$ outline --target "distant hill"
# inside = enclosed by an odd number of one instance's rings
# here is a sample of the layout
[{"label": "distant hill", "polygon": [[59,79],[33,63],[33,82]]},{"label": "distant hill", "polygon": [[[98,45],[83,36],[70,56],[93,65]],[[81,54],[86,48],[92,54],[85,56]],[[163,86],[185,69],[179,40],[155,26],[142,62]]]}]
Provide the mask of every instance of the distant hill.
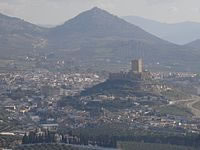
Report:
[{"label": "distant hill", "polygon": [[128,64],[130,60],[134,58],[143,57],[148,65],[148,67],[155,66],[158,62],[162,65],[160,68],[168,69],[168,68],[172,69],[177,68],[184,69],[189,71],[193,69],[190,67],[185,67],[186,63],[190,64],[190,65],[194,63],[194,61],[198,62],[199,60],[196,54],[192,54],[194,53],[186,47],[176,45],[169,42],[163,40],[153,35],[148,33],[139,27],[129,23],[120,18],[109,13],[101,9],[97,8],[90,9],[91,10],[84,12],[72,19],[64,23],[64,24],[51,29],[48,37],[50,43],[49,47],[55,49],[57,54],[59,54],[63,57],[67,55],[69,60],[73,58],[83,66],[93,65],[91,67],[95,68],[99,67],[100,68],[106,69],[109,66],[113,69],[115,68],[115,65],[124,67],[123,66]]},{"label": "distant hill", "polygon": [[198,39],[196,40],[191,42],[185,45],[186,46],[193,48],[197,49],[195,50],[200,50],[200,39]]},{"label": "distant hill", "polygon": [[23,34],[28,34],[28,33],[33,35],[37,35],[41,34],[44,30],[45,29],[38,26],[32,24],[20,19],[14,17],[10,17],[2,14],[0,12],[0,25],[1,31],[0,29],[0,34],[6,34],[10,33],[11,34],[15,34],[13,33],[17,34],[17,33],[22,35]]},{"label": "distant hill", "polygon": [[161,96],[157,93],[151,92],[146,89],[145,90],[145,86],[142,86],[142,83],[136,82],[138,81],[124,80],[108,80],[95,86],[91,88],[87,89],[81,93],[82,96],[103,95],[112,95],[118,97],[118,96],[122,96],[126,97],[127,95],[131,96],[142,97],[147,95],[152,96]]},{"label": "distant hill", "polygon": [[36,47],[38,46],[39,47],[41,43],[45,41],[42,36],[46,31],[46,29],[32,24],[20,19],[14,17],[10,17],[2,14],[0,14],[0,56],[3,57],[8,57],[13,56],[24,55],[28,53]]},{"label": "distant hill", "polygon": [[66,38],[76,36],[80,36],[80,37],[84,36],[92,38],[105,38],[110,37],[114,38],[118,37],[130,39],[136,38],[134,39],[145,41],[145,40],[153,43],[158,42],[163,42],[162,40],[144,31],[138,27],[130,24],[120,18],[109,13],[103,10],[96,7],[88,11],[84,12],[72,19],[66,22],[62,25],[56,27],[51,30],[50,35],[51,37],[56,38],[62,39],[64,37]]},{"label": "distant hill", "polygon": [[[110,111],[117,111],[125,109],[133,109],[136,107],[135,102],[131,97],[134,97],[138,99],[143,99],[140,104],[143,105],[147,105],[152,106],[154,107],[167,104],[167,100],[159,91],[152,88],[146,87],[146,85],[151,85],[146,83],[148,82],[143,81],[139,81],[120,79],[118,80],[108,80],[102,83],[96,85],[81,92],[80,95],[63,97],[57,103],[58,107],[61,107],[70,106],[76,109],[80,110],[84,110],[89,112],[94,115],[100,115],[98,111],[102,109],[100,108],[104,108]],[[85,105],[82,101],[86,96],[88,100],[89,100]],[[101,98],[102,95],[108,97],[106,100]],[[130,96],[130,99],[126,98]],[[148,97],[149,98],[144,98],[144,97]]]},{"label": "distant hill", "polygon": [[133,16],[127,16],[122,18],[125,19],[125,20],[140,27],[146,31],[155,35],[161,38],[174,43],[179,44],[185,44],[200,38],[200,23],[194,22],[184,22],[173,24],[162,23],[157,21],[149,20],[151,19],[146,19],[141,17]]},{"label": "distant hill", "polygon": [[32,52],[39,53],[41,50],[45,55],[52,54],[57,58],[73,62],[83,68],[88,68],[100,70],[118,71],[122,69],[126,69],[129,65],[130,60],[141,57],[145,60],[146,67],[151,69],[158,70],[163,69],[161,70],[192,71],[200,71],[199,67],[200,61],[199,59],[200,53],[193,48],[186,46],[180,46],[161,39],[145,31],[137,26],[127,22],[122,19],[103,10],[96,7],[82,13],[61,25],[53,28],[45,28],[29,23],[17,18],[9,17],[4,15],[0,15],[0,58],[4,57],[8,58],[11,57],[15,58],[19,56],[25,56]]},{"label": "distant hill", "polygon": [[[106,95],[110,96],[111,95],[118,97],[120,96],[125,97],[128,95],[130,96],[141,97],[149,95],[147,96],[163,97],[161,96],[165,97],[170,100],[179,99],[183,99],[190,98],[190,95],[182,92],[182,91],[175,87],[171,88],[174,90],[165,90],[161,91],[152,87],[149,85],[158,85],[158,87],[161,83],[158,81],[153,80],[143,81],[137,81],[131,80],[120,79],[116,80],[107,80],[104,82],[96,85],[81,92],[81,96],[89,96]],[[150,86],[148,87],[147,89],[146,85]]]},{"label": "distant hill", "polygon": [[69,49],[80,50],[81,52],[92,49],[92,53],[98,52],[100,54],[102,49],[106,50],[107,52],[112,53],[118,50],[113,50],[119,46],[119,44],[123,45],[131,45],[128,43],[132,43],[132,45],[137,45],[135,44],[141,42],[149,44],[168,43],[144,31],[138,27],[130,24],[126,22],[118,17],[111,14],[101,9],[95,7],[88,11],[84,12],[72,19],[64,23],[64,24],[51,29],[49,35],[50,43],[58,49]]}]

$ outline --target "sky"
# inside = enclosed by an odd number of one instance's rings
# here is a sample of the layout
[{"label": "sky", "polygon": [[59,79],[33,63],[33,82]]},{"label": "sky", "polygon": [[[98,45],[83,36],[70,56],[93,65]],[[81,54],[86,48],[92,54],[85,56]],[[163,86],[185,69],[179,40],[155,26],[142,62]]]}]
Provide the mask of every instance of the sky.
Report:
[{"label": "sky", "polygon": [[94,7],[98,7],[106,10],[113,14],[120,16],[139,16],[167,23],[174,23],[178,22],[189,21],[200,22],[200,0],[0,0],[0,13],[2,13],[10,16],[14,16],[25,20],[35,24],[51,25],[55,25],[60,24],[86,10],[88,10]]}]

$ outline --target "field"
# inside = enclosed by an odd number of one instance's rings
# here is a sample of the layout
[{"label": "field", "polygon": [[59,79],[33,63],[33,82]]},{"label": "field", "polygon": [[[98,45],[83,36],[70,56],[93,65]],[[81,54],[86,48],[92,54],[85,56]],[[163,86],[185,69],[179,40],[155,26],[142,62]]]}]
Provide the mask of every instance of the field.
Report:
[{"label": "field", "polygon": [[117,145],[119,145],[119,149],[124,150],[197,150],[197,149],[189,147],[179,146],[164,144],[155,144],[145,143],[129,142],[122,142]]},{"label": "field", "polygon": [[181,106],[173,105],[167,105],[169,106],[164,106],[157,109],[161,112],[160,113],[164,115],[164,114],[173,115],[180,116],[191,117],[192,115],[191,111],[187,108]]}]

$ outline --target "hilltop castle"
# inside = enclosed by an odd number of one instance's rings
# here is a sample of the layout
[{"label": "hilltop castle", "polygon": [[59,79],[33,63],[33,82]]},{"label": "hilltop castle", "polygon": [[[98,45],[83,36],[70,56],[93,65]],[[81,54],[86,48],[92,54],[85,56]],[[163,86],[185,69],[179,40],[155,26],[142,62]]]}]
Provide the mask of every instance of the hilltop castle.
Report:
[{"label": "hilltop castle", "polygon": [[128,72],[122,72],[122,71],[119,73],[110,73],[109,76],[109,80],[115,80],[119,79],[130,80],[136,80],[138,81],[147,80],[151,78],[151,76],[150,72],[144,71],[144,67],[143,64],[144,64],[142,59],[135,59],[137,60],[132,60],[131,63],[131,70]]}]

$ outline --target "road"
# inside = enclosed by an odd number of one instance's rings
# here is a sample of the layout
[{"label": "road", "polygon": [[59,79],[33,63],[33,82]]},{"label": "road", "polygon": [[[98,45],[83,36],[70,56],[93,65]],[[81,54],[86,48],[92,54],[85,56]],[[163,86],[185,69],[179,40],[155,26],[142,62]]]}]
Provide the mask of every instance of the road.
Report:
[{"label": "road", "polygon": [[194,105],[199,102],[200,102],[200,97],[195,96],[193,101],[188,103],[187,104],[187,108],[189,108],[196,117],[200,118],[200,109],[195,108]]},{"label": "road", "polygon": [[189,109],[191,110],[191,111],[195,116],[196,117],[200,118],[200,109],[195,108],[194,105],[199,102],[200,102],[200,97],[198,96],[192,96],[192,98],[190,99],[181,100],[173,101],[172,104],[177,104],[175,105],[182,104],[183,102],[184,106],[185,106]]}]

